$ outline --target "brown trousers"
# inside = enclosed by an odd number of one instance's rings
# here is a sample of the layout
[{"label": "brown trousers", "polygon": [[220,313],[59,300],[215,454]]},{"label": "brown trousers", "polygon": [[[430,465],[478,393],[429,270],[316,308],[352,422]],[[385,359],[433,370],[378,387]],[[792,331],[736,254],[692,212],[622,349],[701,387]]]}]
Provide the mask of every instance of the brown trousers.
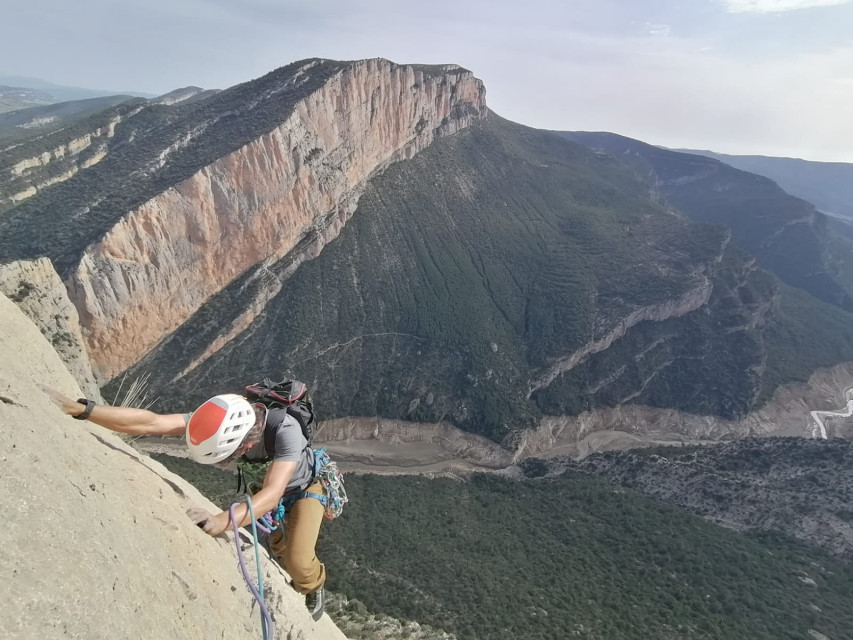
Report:
[{"label": "brown trousers", "polygon": [[[284,525],[272,532],[269,539],[270,547],[291,577],[295,588],[299,593],[306,594],[315,591],[325,583],[326,575],[324,566],[317,557],[315,549],[324,515],[324,507],[319,500],[312,498],[302,498],[294,502],[287,511]],[[324,494],[321,483],[316,482],[305,490],[311,493]]]}]

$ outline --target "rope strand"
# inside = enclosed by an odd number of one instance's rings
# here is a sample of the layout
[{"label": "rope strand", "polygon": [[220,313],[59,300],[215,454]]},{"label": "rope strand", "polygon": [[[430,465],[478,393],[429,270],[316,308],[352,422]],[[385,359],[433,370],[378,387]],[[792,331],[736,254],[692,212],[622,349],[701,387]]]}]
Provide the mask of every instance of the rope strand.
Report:
[{"label": "rope strand", "polygon": [[247,496],[248,507],[252,518],[252,531],[258,571],[258,588],[253,584],[248,572],[240,543],[239,529],[237,525],[235,510],[239,503],[232,504],[229,510],[231,523],[235,538],[235,543],[240,567],[243,577],[259,606],[262,617],[262,631],[264,640],[274,640],[274,625],[271,616],[263,598],[263,586],[260,556],[251,497]]}]

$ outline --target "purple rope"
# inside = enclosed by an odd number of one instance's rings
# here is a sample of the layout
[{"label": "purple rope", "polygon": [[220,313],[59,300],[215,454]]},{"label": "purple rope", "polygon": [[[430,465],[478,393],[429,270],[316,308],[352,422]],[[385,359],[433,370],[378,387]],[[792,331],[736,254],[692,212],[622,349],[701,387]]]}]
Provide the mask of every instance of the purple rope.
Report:
[{"label": "purple rope", "polygon": [[[274,636],[274,630],[272,618],[257,588],[250,579],[241,548],[240,543],[239,531],[235,514],[235,508],[239,505],[236,503],[231,505],[229,512],[233,531],[235,536],[235,543],[240,566],[243,577],[260,608],[264,625],[264,640],[272,640]],[[257,539],[255,543],[257,546]]]},{"label": "purple rope", "polygon": [[270,518],[270,514],[268,513],[256,521],[256,526],[262,531],[266,534],[270,534],[273,529],[271,528],[273,524]]}]

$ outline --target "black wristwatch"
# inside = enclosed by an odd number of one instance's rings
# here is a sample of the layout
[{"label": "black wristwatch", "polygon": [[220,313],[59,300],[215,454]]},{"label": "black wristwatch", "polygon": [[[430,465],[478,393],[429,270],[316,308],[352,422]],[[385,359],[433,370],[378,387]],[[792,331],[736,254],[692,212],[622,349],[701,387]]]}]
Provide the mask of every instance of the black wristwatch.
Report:
[{"label": "black wristwatch", "polygon": [[77,402],[86,406],[85,410],[80,414],[72,417],[78,420],[87,420],[90,416],[93,410],[96,405],[95,401],[85,398],[79,398]]}]

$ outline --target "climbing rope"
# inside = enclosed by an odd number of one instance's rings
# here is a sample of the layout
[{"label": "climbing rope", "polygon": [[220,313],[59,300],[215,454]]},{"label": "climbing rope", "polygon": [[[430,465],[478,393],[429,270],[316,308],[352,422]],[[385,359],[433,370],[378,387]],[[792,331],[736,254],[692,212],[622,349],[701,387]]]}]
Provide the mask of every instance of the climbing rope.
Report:
[{"label": "climbing rope", "polygon": [[251,497],[247,495],[247,502],[252,524],[252,530],[258,578],[258,584],[257,589],[252,582],[247,569],[240,542],[239,531],[236,518],[235,509],[240,503],[232,504],[229,511],[241,572],[249,588],[259,605],[261,613],[262,631],[264,640],[273,640],[274,634],[274,625],[268,609],[265,604],[263,594],[263,580],[257,531]]}]

